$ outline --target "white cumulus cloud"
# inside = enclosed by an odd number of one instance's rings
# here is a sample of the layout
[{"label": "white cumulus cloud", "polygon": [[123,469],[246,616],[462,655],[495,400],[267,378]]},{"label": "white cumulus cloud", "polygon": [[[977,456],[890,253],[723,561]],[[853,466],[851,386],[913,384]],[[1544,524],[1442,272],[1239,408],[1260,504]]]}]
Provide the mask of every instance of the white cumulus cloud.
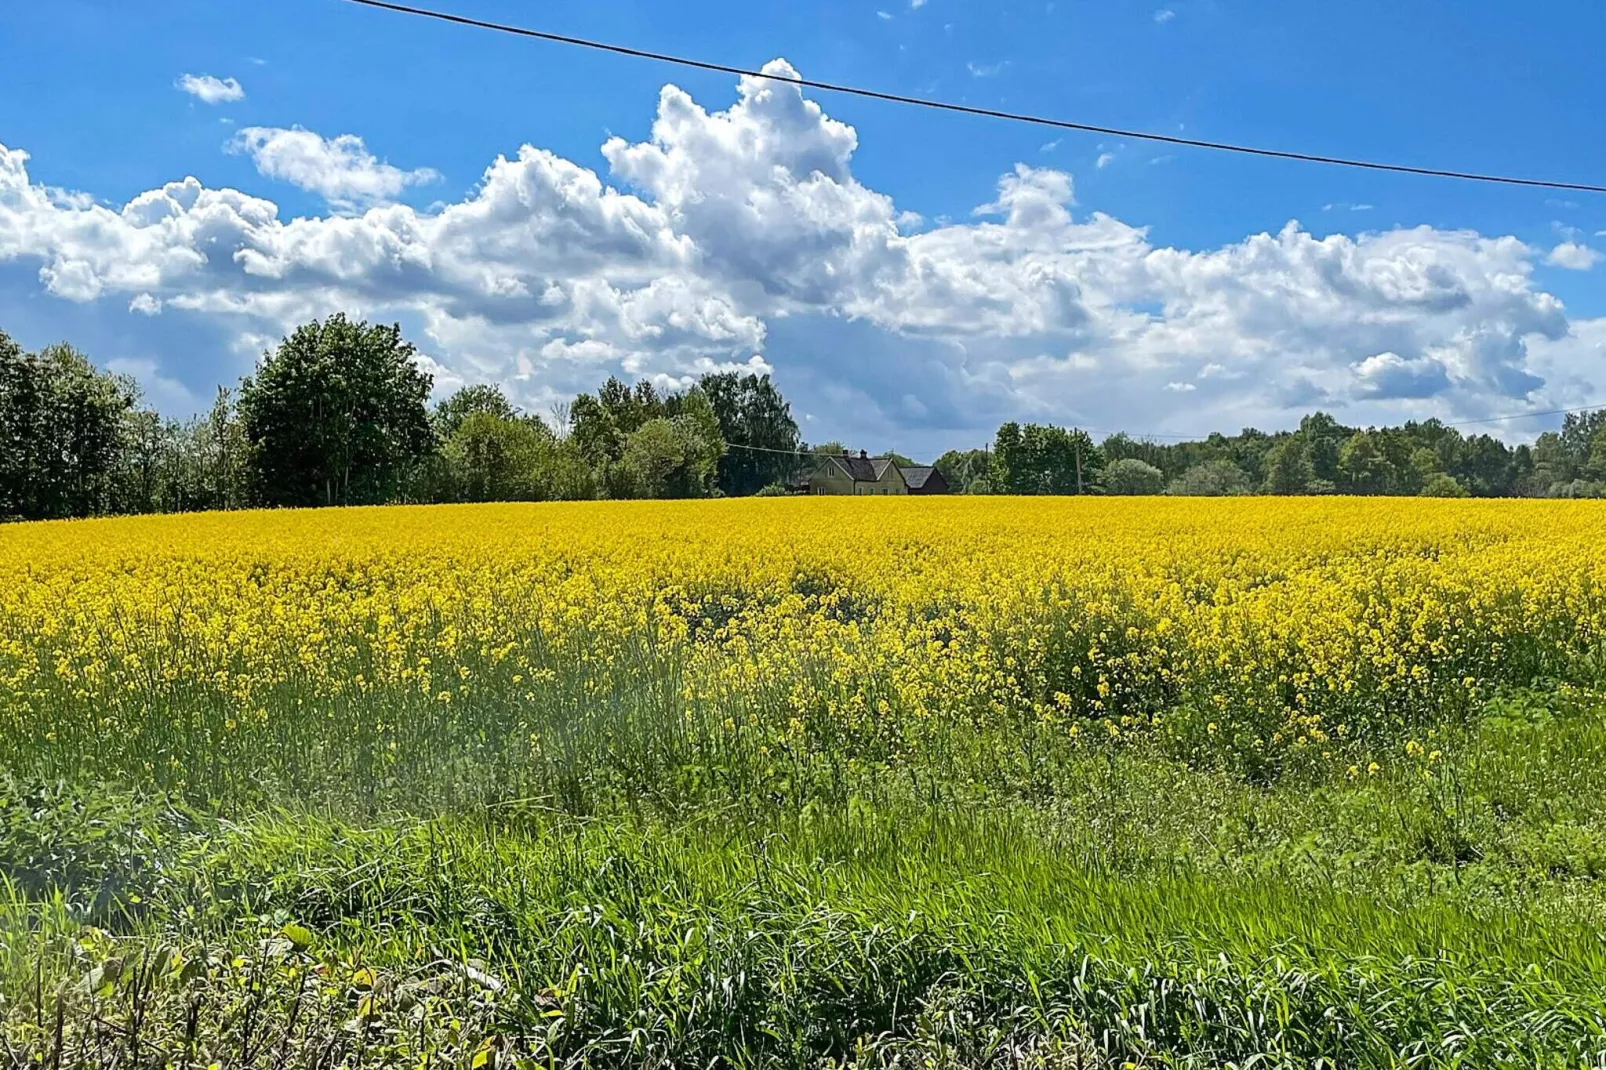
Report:
[{"label": "white cumulus cloud", "polygon": [[393,199],[410,186],[436,181],[441,176],[430,168],[403,170],[373,156],[360,137],[348,134],[327,139],[314,132],[299,128],[252,127],[242,128],[230,143],[231,150],[249,155],[261,175],[286,182],[319,195],[333,205],[345,207],[378,203]]},{"label": "white cumulus cloud", "polygon": [[240,83],[233,77],[221,79],[209,74],[199,75],[186,73],[179,78],[175,84],[177,88],[209,105],[236,102],[244,98],[245,93]]},{"label": "white cumulus cloud", "polygon": [[1565,241],[1555,246],[1546,259],[1547,264],[1569,270],[1586,271],[1591,269],[1600,261],[1602,254],[1590,247],[1573,241]]},{"label": "white cumulus cloud", "polygon": [[1352,365],[1359,391],[1367,395],[1386,398],[1419,398],[1430,397],[1448,388],[1450,381],[1447,367],[1435,357],[1427,356],[1408,359],[1391,352],[1386,352],[1370,356]]}]

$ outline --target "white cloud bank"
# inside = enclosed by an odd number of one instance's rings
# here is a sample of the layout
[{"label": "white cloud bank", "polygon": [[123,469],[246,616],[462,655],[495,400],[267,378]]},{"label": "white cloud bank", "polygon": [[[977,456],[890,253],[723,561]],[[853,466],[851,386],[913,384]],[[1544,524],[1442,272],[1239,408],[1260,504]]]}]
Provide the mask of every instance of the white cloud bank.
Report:
[{"label": "white cloud bank", "polygon": [[240,83],[233,78],[220,79],[211,75],[196,75],[187,73],[180,77],[175,84],[177,88],[209,105],[236,102],[244,98],[245,93]]},{"label": "white cloud bank", "polygon": [[768,355],[783,376],[810,383],[809,411],[828,401],[861,427],[987,428],[1000,414],[1146,429],[1274,424],[1315,403],[1358,414],[1489,414],[1531,402],[1575,402],[1599,373],[1600,346],[1581,343],[1559,300],[1536,286],[1532,272],[1547,254],[1516,239],[1425,227],[1319,238],[1294,223],[1211,250],[1156,247],[1144,228],[1077,208],[1070,174],[1017,164],[967,222],[920,227],[885,194],[861,185],[850,168],[858,135],[788,84],[743,78],[735,105],[711,114],[676,86],[664,87],[649,140],[611,139],[601,148],[616,186],[570,160],[530,145],[494,161],[464,199],[425,211],[390,201],[434,172],[394,169],[350,135],[329,140],[306,130],[245,129],[234,144],[268,174],[324,196],[336,213],[285,220],[270,200],[184,178],[112,208],[53,192],[29,177],[27,153],[0,145],[0,260],[36,262],[42,287],[68,302],[114,297],[146,316],[174,309],[220,318],[241,338],[271,337],[303,319],[339,309],[418,322],[444,384],[501,378],[528,401],[589,387],[611,370],[671,381],[746,361],[783,333],[789,349]]}]

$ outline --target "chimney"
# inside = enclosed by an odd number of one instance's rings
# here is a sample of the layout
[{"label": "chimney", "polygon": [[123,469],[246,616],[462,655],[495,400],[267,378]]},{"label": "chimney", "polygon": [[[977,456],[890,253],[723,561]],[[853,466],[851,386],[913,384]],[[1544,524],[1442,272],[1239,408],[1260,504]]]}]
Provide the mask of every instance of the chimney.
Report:
[{"label": "chimney", "polygon": [[860,459],[867,459],[868,455],[866,450],[862,449],[859,452]]},{"label": "chimney", "polygon": [[846,447],[842,451],[842,457],[845,459],[849,459],[851,456],[850,452]]}]

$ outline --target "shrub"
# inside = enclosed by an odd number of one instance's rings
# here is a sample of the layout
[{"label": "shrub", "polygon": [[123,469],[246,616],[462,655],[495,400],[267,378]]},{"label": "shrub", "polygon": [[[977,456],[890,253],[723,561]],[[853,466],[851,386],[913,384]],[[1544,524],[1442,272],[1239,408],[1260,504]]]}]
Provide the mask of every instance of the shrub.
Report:
[{"label": "shrub", "polygon": [[1114,495],[1159,495],[1165,487],[1163,473],[1157,468],[1137,458],[1124,458],[1113,463],[1104,470],[1104,483],[1107,493]]}]

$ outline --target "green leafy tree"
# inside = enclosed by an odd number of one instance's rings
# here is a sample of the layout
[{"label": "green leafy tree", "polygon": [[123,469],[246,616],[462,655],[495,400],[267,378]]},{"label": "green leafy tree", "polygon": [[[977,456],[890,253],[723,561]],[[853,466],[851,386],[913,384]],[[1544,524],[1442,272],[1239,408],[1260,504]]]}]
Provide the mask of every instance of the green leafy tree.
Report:
[{"label": "green leafy tree", "polygon": [[1586,412],[1565,414],[1561,431],[1557,434],[1557,443],[1570,469],[1562,478],[1569,480],[1582,476],[1589,465],[1597,436],[1606,428],[1606,407]]},{"label": "green leafy tree", "polygon": [[1081,430],[1031,424],[1022,427],[1013,421],[1001,426],[995,439],[990,478],[997,492],[1012,494],[1047,494],[1062,495],[1086,493],[1096,485],[1104,464],[1103,455],[1087,434]]},{"label": "green leafy tree", "polygon": [[1486,434],[1470,436],[1462,441],[1447,469],[1474,496],[1483,497],[1505,495],[1510,488],[1512,453],[1502,441]]},{"label": "green leafy tree", "polygon": [[724,448],[717,419],[707,398],[699,389],[695,388],[684,395],[677,395],[675,416],[650,418],[628,436],[615,481],[619,496],[654,498],[705,497],[715,490],[718,462]]},{"label": "green leafy tree", "polygon": [[158,413],[145,409],[130,409],[124,416],[123,445],[119,455],[113,509],[125,513],[140,513],[182,511],[187,505],[184,483],[185,458],[181,427],[176,423],[162,419]]},{"label": "green leafy tree", "polygon": [[1589,479],[1600,481],[1606,481],[1606,425],[1604,425],[1592,436],[1589,458],[1585,467],[1585,472]]},{"label": "green leafy tree", "polygon": [[1249,494],[1252,490],[1251,478],[1236,464],[1224,457],[1191,466],[1179,477],[1168,485],[1166,494],[1182,496],[1228,496]]},{"label": "green leafy tree", "polygon": [[300,506],[375,503],[393,499],[416,464],[434,448],[434,437],[425,405],[432,379],[416,364],[416,348],[402,338],[399,326],[369,325],[338,314],[300,327],[260,363],[255,375],[242,382],[239,404],[243,433],[248,443],[256,493],[267,504]]},{"label": "green leafy tree", "polygon": [[938,457],[934,465],[942,474],[952,492],[958,494],[991,493],[989,471],[991,460],[990,452],[982,448],[964,451],[950,450]]},{"label": "green leafy tree", "polygon": [[628,436],[622,464],[622,486],[626,488],[625,497],[657,498],[666,496],[673,476],[685,463],[684,441],[669,420],[659,417],[648,420]]},{"label": "green leafy tree", "polygon": [[1515,496],[1539,496],[1542,492],[1542,488],[1536,484],[1536,475],[1532,448],[1524,443],[1512,450],[1503,494]]},{"label": "green leafy tree", "polygon": [[1417,447],[1411,453],[1408,462],[1419,488],[1436,475],[1443,473],[1442,463],[1437,452],[1427,447]]},{"label": "green leafy tree", "polygon": [[511,422],[520,415],[517,409],[509,402],[500,386],[492,384],[477,384],[461,388],[437,404],[431,415],[433,426],[438,437],[443,443],[454,434],[465,419],[476,414],[488,415]]},{"label": "green leafy tree", "polygon": [[718,491],[719,465],[727,450],[727,445],[719,419],[710,399],[699,385],[673,396],[673,414],[671,421],[683,444],[683,463],[678,476],[671,484],[671,493],[677,497],[706,497]]},{"label": "green leafy tree", "polygon": [[638,380],[631,386],[615,376],[611,376],[596,393],[596,400],[621,435],[628,436],[649,420],[672,415],[665,410],[664,402],[649,380]]},{"label": "green leafy tree", "polygon": [[1105,438],[1099,447],[1108,465],[1126,459],[1138,459],[1164,472],[1171,459],[1171,452],[1166,446],[1150,441],[1134,439],[1122,431]]},{"label": "green leafy tree", "polygon": [[178,511],[238,508],[247,498],[245,463],[246,445],[233,405],[232,391],[220,386],[209,409],[181,424],[165,424],[166,446],[165,459],[159,470],[156,509]]},{"label": "green leafy tree", "polygon": [[727,447],[718,464],[717,485],[725,495],[748,495],[771,483],[784,483],[800,470],[804,445],[788,404],[768,375],[729,373],[707,373],[697,383],[709,403],[719,426],[720,434]]},{"label": "green leafy tree", "polygon": [[26,353],[4,333],[0,333],[0,515],[28,519],[85,516],[107,511],[116,504],[116,480],[129,427],[126,419],[138,393],[129,379],[101,372],[81,353],[65,343],[47,347],[37,354]]},{"label": "green leafy tree", "polygon": [[246,497],[247,460],[248,446],[231,391],[220,385],[208,412],[191,424],[189,432],[198,466],[197,508],[214,509],[232,509],[242,505]]},{"label": "green leafy tree", "polygon": [[1339,423],[1327,413],[1317,412],[1306,416],[1301,421],[1299,434],[1304,443],[1313,475],[1309,483],[1325,481],[1336,486],[1340,483],[1339,467],[1342,444],[1354,433]]},{"label": "green leafy tree", "polygon": [[1271,450],[1267,457],[1267,470],[1263,487],[1264,493],[1279,495],[1296,495],[1309,493],[1316,476],[1302,435],[1289,435]]},{"label": "green leafy tree", "polygon": [[657,497],[702,497],[714,492],[725,443],[718,414],[708,394],[700,386],[661,396],[649,382],[639,381],[633,387],[612,376],[595,395],[581,394],[568,406],[569,443],[590,468],[596,491],[610,498]]},{"label": "green leafy tree", "polygon": [[1583,479],[1577,479],[1557,483],[1549,489],[1549,496],[1554,498],[1573,499],[1596,499],[1606,496],[1606,485],[1600,482]]},{"label": "green leafy tree", "polygon": [[471,502],[528,500],[540,497],[538,481],[542,452],[551,439],[539,421],[515,417],[509,418],[487,411],[479,411],[463,417],[441,451],[453,500]]},{"label": "green leafy tree", "polygon": [[1444,472],[1439,472],[1434,474],[1425,481],[1419,493],[1422,497],[1462,498],[1468,497],[1468,491],[1452,476]]},{"label": "green leafy tree", "polygon": [[1114,495],[1153,495],[1161,493],[1165,486],[1164,475],[1159,468],[1135,457],[1126,457],[1108,464],[1103,473],[1103,483],[1107,493]]},{"label": "green leafy tree", "polygon": [[620,428],[613,415],[597,398],[588,394],[581,394],[569,405],[569,440],[588,465],[597,471],[603,471],[622,460],[627,433]]},{"label": "green leafy tree", "polygon": [[1560,436],[1557,432],[1547,431],[1538,436],[1531,449],[1532,461],[1529,492],[1547,496],[1551,487],[1569,481],[1577,475]]},{"label": "green leafy tree", "polygon": [[1018,423],[1010,421],[1001,425],[996,434],[991,454],[989,479],[998,494],[1020,494],[1031,493],[1028,481],[1028,470],[1023,431]]},{"label": "green leafy tree", "polygon": [[123,512],[177,512],[238,507],[244,498],[240,467],[245,448],[237,421],[233,417],[230,391],[221,387],[208,411],[183,422],[164,419],[151,410],[131,409],[126,415],[124,441],[118,464],[113,509]]},{"label": "green leafy tree", "polygon": [[598,486],[595,471],[586,461],[572,441],[568,439],[554,439],[539,455],[534,479],[537,497],[546,500],[568,501],[593,499],[597,496]]},{"label": "green leafy tree", "polygon": [[1393,491],[1401,481],[1380,443],[1379,436],[1363,430],[1345,440],[1339,450],[1336,486],[1345,493],[1364,495],[1384,494]]}]

